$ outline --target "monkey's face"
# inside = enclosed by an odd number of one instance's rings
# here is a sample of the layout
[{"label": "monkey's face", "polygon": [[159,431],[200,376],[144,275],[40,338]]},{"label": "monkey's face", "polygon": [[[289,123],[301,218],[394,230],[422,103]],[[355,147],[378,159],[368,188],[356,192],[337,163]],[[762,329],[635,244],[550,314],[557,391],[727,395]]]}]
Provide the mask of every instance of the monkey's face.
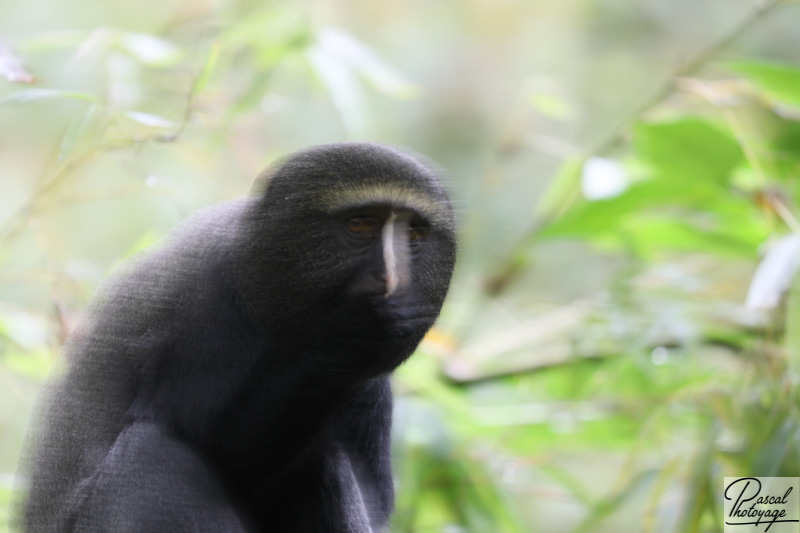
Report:
[{"label": "monkey's face", "polygon": [[[354,337],[382,339],[414,335],[429,329],[438,314],[441,302],[436,293],[443,289],[435,286],[424,265],[442,268],[431,256],[431,247],[441,249],[443,243],[430,221],[418,212],[406,207],[387,204],[368,204],[362,206],[346,208],[333,214],[329,227],[336,265],[331,265],[331,271],[340,281],[340,289],[330,294],[329,315],[341,322],[338,326]],[[348,316],[346,321],[338,320]]]},{"label": "monkey's face", "polygon": [[246,259],[239,267],[243,298],[252,317],[267,331],[288,330],[323,337],[324,342],[373,344],[393,348],[407,357],[438,316],[452,274],[456,248],[453,216],[449,201],[434,174],[411,157],[377,145],[349,144],[315,148],[295,156],[278,167],[244,228],[248,236]]}]

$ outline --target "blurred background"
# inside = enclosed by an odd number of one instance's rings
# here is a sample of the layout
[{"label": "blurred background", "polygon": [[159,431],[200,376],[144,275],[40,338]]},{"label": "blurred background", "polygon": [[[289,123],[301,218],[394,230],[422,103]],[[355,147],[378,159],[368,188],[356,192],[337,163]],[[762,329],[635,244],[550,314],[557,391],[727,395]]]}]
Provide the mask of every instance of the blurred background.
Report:
[{"label": "blurred background", "polygon": [[416,354],[397,372],[394,453],[397,499],[392,532],[722,532],[722,476],[800,476],[800,293],[791,289],[800,258],[800,3],[789,0],[422,0],[368,1],[139,0],[135,2],[0,0],[0,531],[7,530],[17,460],[35,396],[99,281],[126,258],[156,242],[197,208],[246,193],[258,171],[279,156],[311,144],[364,139],[405,146],[431,157],[446,171],[461,231],[460,263],[443,314]]}]

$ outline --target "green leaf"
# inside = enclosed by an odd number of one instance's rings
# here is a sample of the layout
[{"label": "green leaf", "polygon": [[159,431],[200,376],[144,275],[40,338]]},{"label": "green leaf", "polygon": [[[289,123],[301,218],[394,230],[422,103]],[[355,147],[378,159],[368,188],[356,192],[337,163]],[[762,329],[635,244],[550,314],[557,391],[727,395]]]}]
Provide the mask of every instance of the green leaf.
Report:
[{"label": "green leaf", "polygon": [[546,238],[564,236],[588,238],[600,235],[616,233],[624,221],[632,214],[654,207],[675,205],[683,207],[701,208],[711,203],[719,193],[719,188],[713,185],[699,180],[667,179],[655,179],[632,185],[628,190],[616,197],[588,202],[582,202],[558,220],[541,230],[537,236]]},{"label": "green leaf", "polygon": [[[633,184],[623,193],[615,197],[579,203],[559,219],[539,232],[539,237],[570,236],[586,238],[611,237],[615,240],[622,223],[632,214],[656,207],[673,206],[698,210],[705,210],[728,192],[719,186],[726,183],[742,159],[742,153],[735,139],[727,132],[702,119],[688,118],[670,122],[637,124],[634,140],[636,151],[645,167],[650,171],[651,179]],[[567,202],[569,194],[576,195],[581,165],[577,161],[568,163],[540,206],[540,211],[551,212],[556,211],[556,204]]]},{"label": "green leaf", "polygon": [[641,123],[636,125],[634,135],[634,144],[637,154],[656,176],[672,179],[695,180],[718,183],[727,183],[733,170],[742,158],[742,152],[736,140],[730,132],[702,119],[696,118],[685,118],[673,122]]},{"label": "green leaf", "polygon": [[763,95],[769,99],[794,106],[800,106],[800,68],[793,66],[777,63],[744,61],[728,64],[731,70],[746,77]]},{"label": "green leaf", "polygon": [[0,100],[0,105],[19,104],[23,104],[33,102],[38,100],[55,99],[73,99],[82,100],[90,102],[96,102],[97,98],[92,94],[80,92],[55,89],[36,88],[18,91],[8,95]]},{"label": "green leaf", "polygon": [[666,252],[696,252],[716,254],[720,256],[753,258],[758,247],[762,240],[757,236],[754,240],[751,235],[740,235],[729,231],[725,228],[713,229],[702,229],[680,217],[663,215],[637,216],[631,218],[626,226],[629,235],[635,238],[637,252],[644,256],[651,256]]}]

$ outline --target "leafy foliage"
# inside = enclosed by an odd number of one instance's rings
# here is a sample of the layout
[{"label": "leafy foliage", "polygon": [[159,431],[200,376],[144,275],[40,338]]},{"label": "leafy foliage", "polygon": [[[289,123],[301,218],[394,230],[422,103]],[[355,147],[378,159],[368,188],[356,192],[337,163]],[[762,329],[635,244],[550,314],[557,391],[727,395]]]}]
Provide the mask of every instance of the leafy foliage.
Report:
[{"label": "leafy foliage", "polygon": [[[0,43],[0,145],[0,174],[10,176],[0,202],[0,376],[4,384],[0,452],[0,523],[11,498],[11,477],[33,395],[97,283],[124,258],[149,246],[195,208],[244,192],[255,174],[273,158],[307,144],[362,138],[404,144],[430,154],[451,168],[463,232],[461,268],[442,318],[415,356],[396,374],[395,456],[398,496],[392,531],[593,531],[721,531],[718,488],[723,475],[792,475],[800,472],[800,420],[797,392],[800,373],[800,296],[790,285],[800,262],[792,236],[800,231],[796,207],[800,201],[800,68],[746,51],[747,60],[717,60],[728,36],[669,77],[655,99],[615,127],[602,98],[616,104],[652,86],[651,64],[661,58],[648,29],[670,9],[637,12],[597,1],[564,13],[555,1],[544,18],[539,3],[497,6],[473,0],[458,6],[429,5],[424,18],[399,7],[362,7],[334,22],[303,3],[225,3],[213,8],[184,7],[162,26],[118,19],[115,24],[70,25],[78,30],[21,30],[13,45]],[[609,70],[567,87],[574,73],[554,50],[565,51],[582,73],[595,63]],[[596,144],[568,134],[583,128],[612,132]],[[545,76],[512,77],[508,72],[534,61]],[[611,24],[621,24],[640,41],[625,41]],[[683,31],[692,21],[677,13],[671,23]],[[569,31],[593,34],[574,42],[565,38]],[[581,64],[576,49],[598,54]],[[539,33],[551,40],[531,47]],[[744,22],[759,23],[761,10]],[[432,29],[423,36],[420,19]]]}]

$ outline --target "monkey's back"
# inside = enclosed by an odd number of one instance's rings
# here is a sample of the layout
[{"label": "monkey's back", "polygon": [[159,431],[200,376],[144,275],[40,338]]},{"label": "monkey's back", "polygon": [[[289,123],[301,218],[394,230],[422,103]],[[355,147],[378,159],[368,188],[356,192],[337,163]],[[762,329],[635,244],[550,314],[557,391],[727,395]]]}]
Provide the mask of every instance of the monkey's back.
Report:
[{"label": "monkey's back", "polygon": [[[206,309],[201,300],[208,297],[208,289],[226,276],[228,249],[235,241],[239,222],[251,199],[241,199],[210,207],[190,218],[158,248],[128,261],[100,286],[88,310],[66,343],[58,367],[39,400],[39,408],[29,431],[27,451],[22,458],[20,477],[28,496],[20,504],[25,531],[60,531],[67,528],[72,510],[80,505],[79,485],[91,477],[129,421],[127,416],[139,396],[142,371],[163,355],[173,337],[190,333],[192,321]],[[175,355],[186,358],[189,354],[178,351]]]}]

